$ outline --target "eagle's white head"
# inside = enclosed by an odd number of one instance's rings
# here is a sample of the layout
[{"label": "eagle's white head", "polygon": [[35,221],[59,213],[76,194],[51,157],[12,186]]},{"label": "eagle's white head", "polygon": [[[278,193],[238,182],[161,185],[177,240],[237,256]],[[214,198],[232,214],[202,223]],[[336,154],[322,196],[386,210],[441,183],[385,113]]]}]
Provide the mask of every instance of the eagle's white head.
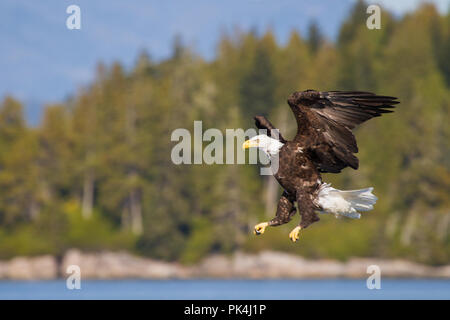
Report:
[{"label": "eagle's white head", "polygon": [[283,143],[266,135],[258,135],[244,142],[243,146],[243,150],[252,147],[256,147],[266,153],[269,157],[274,156],[279,153],[280,148],[284,145]]}]

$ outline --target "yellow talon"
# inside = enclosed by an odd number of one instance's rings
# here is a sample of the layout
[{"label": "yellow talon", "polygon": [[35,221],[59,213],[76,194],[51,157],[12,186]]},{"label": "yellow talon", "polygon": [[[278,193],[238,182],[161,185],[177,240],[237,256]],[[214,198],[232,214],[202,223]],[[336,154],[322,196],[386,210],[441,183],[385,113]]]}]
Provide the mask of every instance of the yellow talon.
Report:
[{"label": "yellow talon", "polygon": [[289,237],[293,242],[295,242],[299,239],[299,235],[301,228],[302,227],[298,226],[296,227],[290,232]]},{"label": "yellow talon", "polygon": [[265,228],[268,226],[268,222],[264,222],[257,224],[254,228],[254,234],[257,235],[263,234],[265,232]]}]

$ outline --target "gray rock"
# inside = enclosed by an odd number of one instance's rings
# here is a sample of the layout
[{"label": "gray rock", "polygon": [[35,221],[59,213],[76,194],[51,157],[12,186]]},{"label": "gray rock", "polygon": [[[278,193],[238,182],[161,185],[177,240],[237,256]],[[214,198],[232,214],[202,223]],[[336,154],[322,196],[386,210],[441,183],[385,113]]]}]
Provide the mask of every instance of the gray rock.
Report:
[{"label": "gray rock", "polygon": [[68,250],[59,265],[54,257],[50,256],[32,257],[17,257],[9,261],[0,261],[0,279],[21,279],[25,280],[46,279],[53,279],[59,276],[68,277],[67,268],[71,265],[78,265],[81,270],[81,277],[85,279],[115,279],[132,278],[155,279],[184,278],[249,278],[253,279],[270,278],[334,278],[338,277],[351,278],[368,278],[367,267],[371,265],[376,265],[380,267],[382,277],[409,277],[450,278],[450,265],[439,267],[433,267],[403,260],[389,260],[370,258],[353,258],[346,262],[342,262],[331,260],[307,260],[300,256],[279,252],[267,251],[256,254],[237,252],[232,256],[220,255],[211,255],[196,265],[190,266],[185,266],[175,263],[169,263],[136,256],[126,252],[112,252],[84,253],[76,249]]},{"label": "gray rock", "polygon": [[60,270],[62,275],[67,274],[66,271],[69,265],[76,265],[80,267],[82,278],[108,279],[125,278],[153,278],[162,279],[178,277],[182,275],[177,264],[174,264],[138,257],[125,252],[117,252],[83,253],[78,250],[72,249],[67,252],[62,262]]},{"label": "gray rock", "polygon": [[52,279],[57,278],[58,273],[58,269],[56,259],[48,254],[44,256],[36,257],[18,257],[14,258],[8,262],[0,263],[0,277],[8,279],[29,280],[41,280]]}]

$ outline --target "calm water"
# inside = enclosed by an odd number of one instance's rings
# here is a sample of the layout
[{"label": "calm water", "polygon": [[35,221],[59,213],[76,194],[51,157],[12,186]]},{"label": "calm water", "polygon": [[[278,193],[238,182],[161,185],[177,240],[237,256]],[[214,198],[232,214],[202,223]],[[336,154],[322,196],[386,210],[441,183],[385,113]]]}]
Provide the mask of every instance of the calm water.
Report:
[{"label": "calm water", "polygon": [[357,280],[337,279],[335,280],[204,280],[112,280],[82,281],[80,290],[67,290],[65,280],[28,282],[22,281],[0,281],[0,299],[450,299],[450,280],[419,280],[415,279],[407,280],[400,280],[386,279],[382,280],[380,290],[367,290],[365,279]]}]

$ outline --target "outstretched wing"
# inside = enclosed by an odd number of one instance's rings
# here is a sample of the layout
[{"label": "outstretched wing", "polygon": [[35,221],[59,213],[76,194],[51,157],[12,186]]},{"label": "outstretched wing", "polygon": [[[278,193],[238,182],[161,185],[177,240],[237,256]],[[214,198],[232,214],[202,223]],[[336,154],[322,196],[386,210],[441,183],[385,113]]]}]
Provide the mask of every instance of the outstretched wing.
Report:
[{"label": "outstretched wing", "polygon": [[272,136],[272,131],[270,130],[277,130],[271,123],[270,121],[263,116],[262,116],[259,115],[254,117],[256,127],[259,129],[266,129],[267,131],[267,135],[270,136],[275,139],[278,139],[280,142],[285,143],[286,141],[278,130],[278,136]]},{"label": "outstretched wing", "polygon": [[356,140],[351,130],[360,124],[374,117],[380,116],[384,113],[392,112],[391,108],[398,102],[395,97],[377,95],[369,92],[349,91],[338,91],[320,92],[312,90],[300,92],[294,92],[287,101],[296,117],[298,128],[294,141],[298,143],[306,150],[313,161],[321,172],[328,172],[337,173],[347,166],[358,169],[358,158],[353,154],[358,152]]}]

